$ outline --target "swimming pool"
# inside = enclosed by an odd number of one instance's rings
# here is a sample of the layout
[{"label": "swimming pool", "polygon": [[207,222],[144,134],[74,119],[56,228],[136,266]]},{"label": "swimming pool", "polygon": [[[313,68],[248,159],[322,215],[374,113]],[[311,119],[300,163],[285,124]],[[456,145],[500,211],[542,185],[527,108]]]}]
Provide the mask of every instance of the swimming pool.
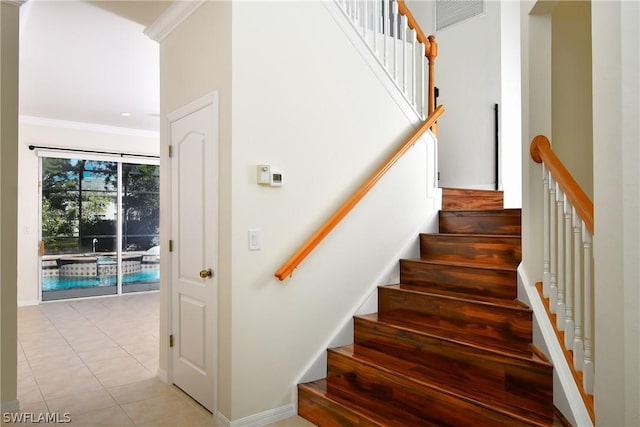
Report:
[{"label": "swimming pool", "polygon": [[[78,288],[86,288],[106,286],[114,286],[117,281],[116,275],[101,275],[96,277],[87,277],[51,276],[42,278],[42,290],[44,291],[73,289]],[[139,282],[157,282],[160,278],[160,273],[158,269],[152,269],[150,270],[145,270],[123,275],[123,285]]]}]

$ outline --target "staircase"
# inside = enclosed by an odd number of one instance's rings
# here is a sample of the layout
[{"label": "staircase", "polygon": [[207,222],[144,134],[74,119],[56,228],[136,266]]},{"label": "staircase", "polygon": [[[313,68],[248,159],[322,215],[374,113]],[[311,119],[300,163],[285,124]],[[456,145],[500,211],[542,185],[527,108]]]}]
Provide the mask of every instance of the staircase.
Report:
[{"label": "staircase", "polygon": [[503,209],[502,193],[490,191],[443,189],[443,209],[438,216],[440,233],[419,235],[421,259],[400,261],[400,284],[378,287],[378,313],[354,317],[354,344],[328,350],[327,379],[299,385],[298,414],[319,426],[534,426],[569,425],[555,410],[553,404],[552,366],[532,344],[532,312],[517,299],[516,269],[521,257],[520,210]]}]

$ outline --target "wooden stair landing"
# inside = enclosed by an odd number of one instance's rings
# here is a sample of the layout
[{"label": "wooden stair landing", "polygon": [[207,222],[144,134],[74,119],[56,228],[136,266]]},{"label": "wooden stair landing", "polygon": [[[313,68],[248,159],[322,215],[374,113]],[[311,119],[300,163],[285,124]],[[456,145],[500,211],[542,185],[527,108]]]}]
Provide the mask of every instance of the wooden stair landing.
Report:
[{"label": "wooden stair landing", "polygon": [[327,379],[299,385],[298,414],[319,426],[557,426],[569,425],[553,407],[553,367],[532,344],[532,311],[517,299],[516,269],[521,257],[520,210],[502,209],[502,192],[443,189],[443,209],[439,214],[439,233],[419,235],[420,259],[400,260],[400,283],[378,287],[378,313],[354,317],[354,344],[327,350]]}]

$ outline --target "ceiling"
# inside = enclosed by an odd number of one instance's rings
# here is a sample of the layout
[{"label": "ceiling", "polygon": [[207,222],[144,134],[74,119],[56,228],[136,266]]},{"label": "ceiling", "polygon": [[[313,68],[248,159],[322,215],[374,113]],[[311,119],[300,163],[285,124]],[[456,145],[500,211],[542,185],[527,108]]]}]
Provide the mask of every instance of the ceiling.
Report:
[{"label": "ceiling", "polygon": [[[159,45],[143,34],[144,29],[153,22],[170,5],[171,1],[129,1],[29,0],[21,8],[20,39],[20,115],[26,116],[155,131],[159,130]],[[120,113],[131,113],[128,117]]]}]

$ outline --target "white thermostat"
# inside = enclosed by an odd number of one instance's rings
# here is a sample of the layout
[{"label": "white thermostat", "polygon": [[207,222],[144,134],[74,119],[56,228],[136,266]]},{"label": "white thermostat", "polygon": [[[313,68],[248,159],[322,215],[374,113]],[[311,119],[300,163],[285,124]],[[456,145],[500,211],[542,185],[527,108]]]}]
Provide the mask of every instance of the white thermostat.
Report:
[{"label": "white thermostat", "polygon": [[270,185],[273,186],[281,186],[283,182],[283,177],[281,172],[280,171],[272,170],[271,173],[271,180]]},{"label": "white thermostat", "polygon": [[272,169],[270,165],[263,164],[259,164],[257,167],[257,183],[260,185],[267,185],[276,187],[282,185],[283,181],[283,176],[282,172]]}]

